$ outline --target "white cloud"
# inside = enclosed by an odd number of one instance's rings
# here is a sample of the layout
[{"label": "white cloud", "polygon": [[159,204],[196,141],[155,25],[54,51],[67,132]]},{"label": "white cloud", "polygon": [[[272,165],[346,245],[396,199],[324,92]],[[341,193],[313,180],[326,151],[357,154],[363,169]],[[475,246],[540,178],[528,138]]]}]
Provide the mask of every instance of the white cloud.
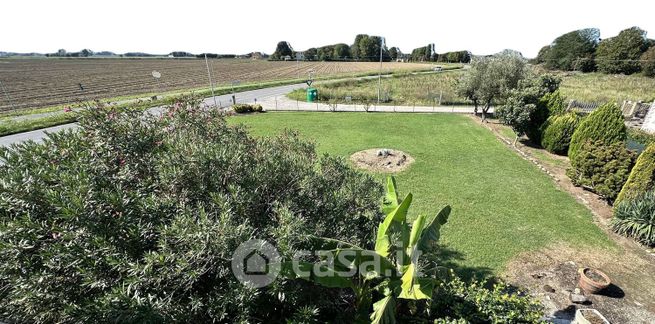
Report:
[{"label": "white cloud", "polygon": [[386,36],[388,46],[399,46],[404,52],[434,42],[438,52],[467,49],[477,54],[489,54],[508,48],[519,50],[527,56],[534,56],[541,47],[565,32],[586,27],[599,27],[604,38],[616,35],[621,30],[635,25],[655,33],[655,2],[628,0],[619,2],[556,0],[531,3],[527,1],[486,1],[480,0],[443,2],[406,0],[400,1],[364,1],[350,0],[314,1],[207,1],[191,0],[170,2],[160,1],[54,1],[35,0],[31,1],[10,1],[2,5],[3,18],[0,22],[0,50],[24,52],[53,52],[60,48],[75,51],[86,48],[119,52],[140,51],[155,53],[166,53],[176,50],[195,52],[240,53],[255,51],[272,52],[278,40],[288,40],[296,50],[340,42],[352,43],[356,34],[361,33]]}]

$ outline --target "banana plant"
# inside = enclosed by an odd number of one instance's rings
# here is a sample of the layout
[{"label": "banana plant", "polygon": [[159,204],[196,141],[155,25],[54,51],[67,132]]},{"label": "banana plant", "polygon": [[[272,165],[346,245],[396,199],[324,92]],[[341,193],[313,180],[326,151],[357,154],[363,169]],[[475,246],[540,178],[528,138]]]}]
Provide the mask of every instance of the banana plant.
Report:
[{"label": "banana plant", "polygon": [[[446,223],[451,210],[448,205],[432,217],[420,215],[411,223],[407,216],[412,200],[412,193],[407,194],[403,200],[399,199],[395,179],[388,176],[386,186],[386,192],[382,205],[382,211],[386,216],[378,226],[374,249],[369,250],[344,242],[327,238],[313,238],[322,244],[323,250],[318,262],[304,262],[294,261],[282,263],[281,272],[285,277],[293,279],[299,278],[327,287],[352,289],[356,297],[356,306],[358,313],[357,322],[386,323],[395,323],[397,299],[420,300],[431,300],[436,278],[422,276],[418,262],[421,254],[433,250],[440,236],[440,227]],[[383,296],[374,301],[373,297]]]}]

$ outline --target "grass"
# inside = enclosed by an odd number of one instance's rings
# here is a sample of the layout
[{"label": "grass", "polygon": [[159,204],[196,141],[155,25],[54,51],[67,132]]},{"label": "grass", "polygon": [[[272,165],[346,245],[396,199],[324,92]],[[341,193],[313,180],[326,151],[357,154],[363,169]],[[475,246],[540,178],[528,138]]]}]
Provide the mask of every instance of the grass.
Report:
[{"label": "grass", "polygon": [[[465,116],[440,114],[288,113],[267,113],[232,117],[229,122],[247,124],[256,136],[266,136],[277,133],[286,128],[299,130],[303,136],[315,140],[319,152],[346,157],[359,150],[382,147],[400,149],[412,155],[417,160],[410,168],[397,176],[398,184],[403,195],[410,191],[415,195],[411,215],[435,213],[444,203],[453,206],[452,218],[444,228],[442,239],[462,275],[469,276],[501,273],[508,262],[522,252],[535,250],[563,241],[575,246],[589,246],[602,249],[613,249],[614,243],[593,223],[591,212],[575,201],[568,193],[558,190],[552,180],[535,166],[508,149],[488,130]],[[385,175],[375,174],[382,181]]]},{"label": "grass", "polygon": [[72,123],[77,121],[77,113],[64,113],[40,118],[20,120],[21,121],[14,121],[0,122],[0,136],[4,136],[45,128],[51,127],[64,124]]},{"label": "grass", "polygon": [[[464,71],[455,66],[444,72],[413,75],[405,73],[382,79],[381,93],[383,104],[403,105],[408,106],[415,105],[430,106],[438,104],[440,97],[442,105],[461,105],[470,103],[456,93],[456,83]],[[352,80],[322,83],[315,86],[318,90],[319,100],[324,102],[333,101],[341,103],[348,103],[345,97],[351,97],[351,102],[364,102],[377,103],[378,89],[378,80],[369,79],[367,80]],[[296,90],[287,96],[295,100],[306,100],[306,94],[304,90]]]},{"label": "grass", "polygon": [[569,73],[563,75],[563,81],[560,88],[563,95],[568,99],[573,99],[586,102],[597,102],[601,103],[613,101],[620,104],[625,100],[651,102],[655,99],[655,78],[650,78],[639,75],[610,75],[599,73]]}]

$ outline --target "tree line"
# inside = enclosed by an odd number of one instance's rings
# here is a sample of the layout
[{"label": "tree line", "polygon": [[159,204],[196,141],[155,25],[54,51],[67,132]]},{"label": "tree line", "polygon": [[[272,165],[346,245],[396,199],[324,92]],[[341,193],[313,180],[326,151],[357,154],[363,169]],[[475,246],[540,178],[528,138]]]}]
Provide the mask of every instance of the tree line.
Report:
[{"label": "tree line", "polygon": [[289,42],[283,40],[277,44],[276,49],[270,57],[271,60],[294,60],[298,59],[297,55],[300,54],[301,59],[307,61],[379,61],[381,49],[382,51],[382,61],[390,61],[395,58],[390,55],[393,52],[397,58],[400,49],[394,47],[391,52],[383,42],[382,36],[372,36],[364,34],[360,34],[356,36],[352,45],[341,43],[319,47],[313,47],[308,49],[303,52],[294,50]]},{"label": "tree line", "polygon": [[304,51],[295,51],[289,42],[283,40],[277,44],[276,49],[270,57],[271,60],[293,60],[300,59],[306,61],[377,61],[381,60],[387,62],[401,59],[409,61],[426,62],[462,62],[467,63],[471,60],[471,55],[469,51],[461,51],[438,54],[434,52],[434,44],[414,49],[411,54],[405,54],[397,47],[388,48],[384,42],[383,37],[364,34],[358,34],[351,45],[341,43],[319,47],[312,47]]},{"label": "tree line", "polygon": [[557,70],[590,72],[597,71],[610,74],[631,74],[642,72],[649,77],[655,75],[655,40],[646,38],[647,32],[639,27],[631,27],[620,32],[617,36],[604,39],[600,39],[600,30],[596,28],[589,28],[572,31],[558,37],[550,44],[542,47],[534,61],[535,63],[542,64],[548,69]]},{"label": "tree line", "polygon": [[465,50],[461,51],[448,52],[440,54],[435,51],[435,46],[433,43],[426,46],[417,48],[412,51],[408,58],[410,61],[419,62],[438,62],[461,63],[469,63],[471,59],[471,53]]}]

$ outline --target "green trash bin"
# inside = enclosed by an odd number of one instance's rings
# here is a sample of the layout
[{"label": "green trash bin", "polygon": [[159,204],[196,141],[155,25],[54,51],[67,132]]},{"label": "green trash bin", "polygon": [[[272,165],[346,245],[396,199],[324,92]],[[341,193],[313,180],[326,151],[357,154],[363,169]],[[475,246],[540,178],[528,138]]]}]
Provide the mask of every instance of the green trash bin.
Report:
[{"label": "green trash bin", "polygon": [[307,102],[313,102],[318,100],[318,92],[316,88],[308,88],[307,91]]}]

